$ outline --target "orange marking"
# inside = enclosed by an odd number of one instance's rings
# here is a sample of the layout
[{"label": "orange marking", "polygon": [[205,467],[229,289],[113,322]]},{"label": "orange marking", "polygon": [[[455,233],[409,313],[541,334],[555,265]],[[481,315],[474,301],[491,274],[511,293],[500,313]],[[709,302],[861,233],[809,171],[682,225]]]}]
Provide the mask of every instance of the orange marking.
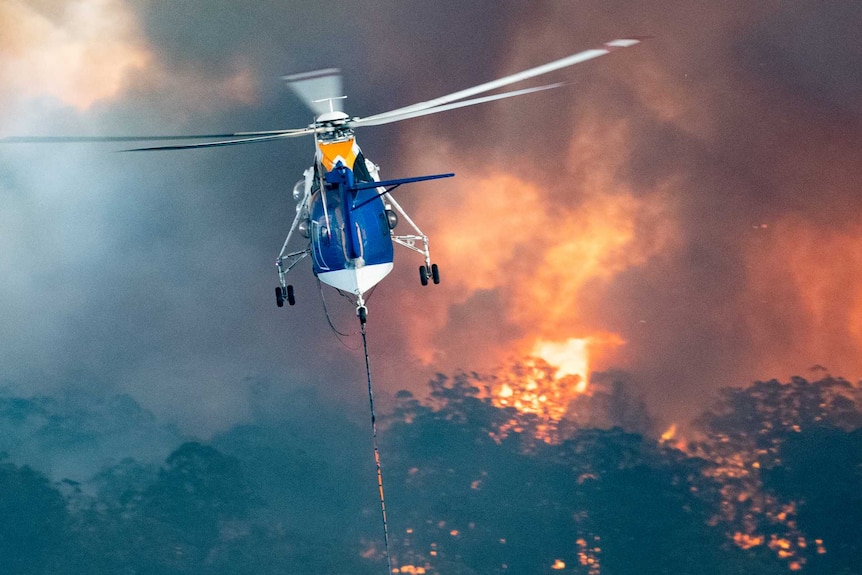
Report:
[{"label": "orange marking", "polygon": [[352,169],[357,156],[355,145],[355,140],[352,138],[346,141],[327,143],[318,141],[318,146],[320,150],[322,158],[322,162],[326,170],[332,170],[337,162],[338,158],[342,160],[346,167]]}]

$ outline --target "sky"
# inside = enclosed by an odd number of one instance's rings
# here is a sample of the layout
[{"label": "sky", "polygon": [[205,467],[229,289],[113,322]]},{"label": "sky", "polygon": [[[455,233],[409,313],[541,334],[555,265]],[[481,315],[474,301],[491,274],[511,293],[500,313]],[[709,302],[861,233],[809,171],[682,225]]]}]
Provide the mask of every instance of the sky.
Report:
[{"label": "sky", "polygon": [[[862,45],[857,41],[862,8],[857,2],[634,2],[612,1],[467,2],[361,1],[321,5],[289,1],[5,0],[0,4],[0,135],[103,135],[207,133],[303,127],[310,114],[279,80],[281,75],[329,67],[342,68],[349,114],[365,116],[442,95],[631,35],[652,36],[642,44],[548,76],[567,85],[559,89],[358,132],[363,151],[390,178],[454,171],[455,179],[401,188],[398,199],[427,234],[443,283],[422,288],[417,280],[418,257],[406,250],[396,251],[396,269],[369,299],[369,339],[372,367],[381,403],[402,387],[421,393],[434,373],[491,369],[534,353],[538,346],[585,339],[591,371],[625,379],[664,424],[686,420],[703,410],[721,387],[824,370],[856,381],[862,374],[862,226],[858,219],[862,173]],[[335,327],[354,334],[340,340],[330,330],[309,265],[291,271],[298,305],[276,309],[274,261],[294,214],[290,191],[312,159],[312,142],[296,140],[211,150],[118,154],[116,145],[0,145],[0,384],[22,394],[55,394],[72,387],[103,394],[127,393],[162,419],[189,433],[209,436],[252,417],[253,390],[313,387],[334,401],[360,406],[366,400],[361,350],[351,305],[328,288],[323,292]]]}]

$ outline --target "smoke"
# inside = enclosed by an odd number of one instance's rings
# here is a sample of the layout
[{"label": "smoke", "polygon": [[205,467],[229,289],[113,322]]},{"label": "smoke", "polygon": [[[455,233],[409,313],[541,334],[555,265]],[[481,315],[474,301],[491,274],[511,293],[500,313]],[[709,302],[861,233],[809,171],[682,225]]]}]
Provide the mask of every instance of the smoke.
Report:
[{"label": "smoke", "polygon": [[[538,344],[588,339],[591,371],[625,370],[632,385],[664,420],[684,420],[717,388],[761,377],[785,377],[818,363],[849,379],[859,376],[859,294],[852,280],[862,231],[853,221],[858,208],[860,137],[859,7],[853,2],[732,3],[707,7],[668,2],[638,6],[620,2],[536,3],[505,2],[361,3],[336,19],[328,8],[267,1],[240,10],[232,2],[165,3],[142,1],[13,2],[1,7],[0,132],[13,135],[236,131],[304,126],[309,116],[276,80],[282,74],[333,65],[344,69],[350,114],[367,115],[451,92],[631,34],[651,34],[653,39],[548,77],[568,85],[552,91],[359,132],[359,143],[387,178],[455,170],[454,180],[399,189],[399,199],[428,235],[443,284],[420,289],[413,255],[399,250],[396,269],[370,299],[371,366],[382,390],[421,389],[434,371],[480,370],[532,352]],[[265,379],[277,386],[314,385],[361,401],[361,354],[342,348],[324,322],[315,285],[303,265],[292,272],[300,304],[288,310],[275,310],[273,260],[293,213],[288,190],[311,159],[307,142],[294,142],[179,154],[108,154],[109,147],[0,148],[0,242],[3,379],[30,391],[77,385],[129,393],[146,408],[203,435],[250,417],[249,382]],[[329,301],[338,328],[349,328],[353,309]]]},{"label": "smoke", "polygon": [[[596,346],[590,364],[594,370],[625,369],[654,410],[667,420],[687,419],[716,388],[766,377],[788,377],[819,363],[851,379],[859,376],[858,290],[852,282],[860,229],[850,221],[858,209],[860,111],[859,50],[846,23],[859,13],[849,2],[827,7],[815,3],[728,5],[706,11],[672,3],[647,7],[583,3],[541,8],[506,31],[494,59],[496,74],[484,68],[482,53],[469,58],[476,82],[535,65],[633,30],[656,36],[643,44],[565,72],[573,87],[484,108],[431,118],[402,131],[403,169],[458,172],[445,191],[417,195],[412,203],[430,230],[433,257],[441,266],[446,291],[409,313],[407,334],[416,354],[437,366],[471,368],[500,362],[502,356],[528,353],[535,341],[602,336],[624,345]],[[423,57],[412,51],[402,58]]]},{"label": "smoke", "polygon": [[140,33],[134,14],[122,0],[86,0],[74,2],[43,1],[34,3],[11,0],[0,6],[0,48],[5,53],[0,68],[0,103],[8,105],[11,98],[49,97],[63,104],[82,109],[90,107],[94,102],[119,96],[129,75],[147,67],[151,56]]}]

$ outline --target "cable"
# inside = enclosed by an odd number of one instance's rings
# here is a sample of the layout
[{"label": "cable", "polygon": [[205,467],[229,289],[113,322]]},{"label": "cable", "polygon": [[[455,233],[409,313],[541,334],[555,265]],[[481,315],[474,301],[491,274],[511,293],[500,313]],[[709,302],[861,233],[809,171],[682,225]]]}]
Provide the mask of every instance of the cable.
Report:
[{"label": "cable", "polygon": [[355,335],[356,332],[348,333],[343,333],[336,328],[332,320],[324,294],[321,281],[317,277],[317,283],[321,300],[326,318],[329,326],[331,330],[342,345],[347,349],[354,351],[358,350],[358,346],[354,347],[348,344],[343,338],[347,338]]},{"label": "cable", "polygon": [[371,376],[366,335],[365,321],[360,321],[362,338],[365,355],[365,361],[368,389],[371,416],[374,456],[376,465],[378,486],[381,508],[384,537],[385,552],[387,561],[388,573],[392,573],[392,567],[391,558],[389,550],[389,538],[383,484],[382,470],[377,438],[376,420],[373,397]]}]

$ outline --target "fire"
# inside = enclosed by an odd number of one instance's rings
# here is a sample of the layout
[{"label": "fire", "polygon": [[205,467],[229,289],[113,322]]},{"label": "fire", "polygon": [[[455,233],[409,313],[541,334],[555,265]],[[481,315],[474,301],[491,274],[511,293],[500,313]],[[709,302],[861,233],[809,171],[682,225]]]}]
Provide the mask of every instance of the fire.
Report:
[{"label": "fire", "polygon": [[589,359],[588,352],[589,338],[571,338],[565,341],[557,343],[544,341],[538,341],[534,347],[532,355],[538,356],[557,369],[554,377],[558,379],[570,375],[577,376],[580,380],[575,390],[578,394],[586,391],[588,383],[588,373]]},{"label": "fire", "polygon": [[[556,367],[558,378],[576,377],[578,388],[571,393],[587,393],[590,371],[625,366],[615,362],[615,349],[623,344],[623,337],[607,328],[608,293],[617,277],[668,252],[677,242],[670,182],[656,182],[651,190],[635,190],[618,176],[626,162],[630,130],[626,123],[591,117],[581,121],[568,149],[554,150],[554,160],[534,166],[525,158],[497,164],[492,156],[478,163],[457,154],[450,144],[426,133],[403,144],[412,170],[432,172],[445,166],[458,174],[440,193],[417,196],[416,217],[432,240],[432,258],[440,264],[443,277],[435,298],[423,298],[422,305],[399,305],[410,317],[399,318],[410,327],[408,344],[414,356],[441,371],[490,369],[512,357],[538,356]],[[549,402],[553,392],[544,394]]]},{"label": "fire", "polygon": [[[495,406],[502,408],[514,408],[520,413],[538,416],[537,438],[547,442],[554,442],[557,425],[565,416],[570,404],[580,395],[589,393],[589,375],[590,351],[594,343],[593,338],[570,338],[559,342],[540,340],[534,344],[528,360],[500,369],[488,383],[486,392]],[[510,431],[523,432],[523,426],[517,418],[513,418],[499,431],[502,438]]]},{"label": "fire", "polygon": [[535,358],[554,368],[547,374],[544,367],[528,359],[513,373],[499,374],[488,390],[494,404],[538,416],[543,428],[542,439],[550,441],[557,423],[562,420],[572,400],[589,392],[590,371],[606,369],[613,365],[615,349],[625,344],[623,336],[606,329],[598,303],[618,275],[658,257],[675,243],[674,220],[668,212],[666,183],[658,183],[652,193],[636,192],[617,180],[617,170],[625,162],[628,128],[623,122],[611,126],[597,118],[588,120],[563,156],[558,179],[548,180],[536,176],[547,172],[547,166],[539,168],[467,164],[434,137],[422,137],[421,151],[410,155],[420,168],[431,158],[450,166],[458,175],[454,192],[418,196],[417,219],[429,223],[427,233],[433,240],[432,251],[445,277],[436,297],[423,300],[423,305],[400,305],[414,316],[400,319],[412,327],[408,341],[414,355],[441,371],[462,369],[491,370],[513,358]]},{"label": "fire", "polygon": [[660,439],[661,442],[665,443],[673,440],[676,435],[677,431],[677,424],[673,423],[668,429],[661,434]]},{"label": "fire", "polygon": [[734,543],[741,549],[748,549],[763,545],[765,542],[765,536],[761,534],[756,534],[754,535],[741,532],[735,532],[733,536]]},{"label": "fire", "polygon": [[533,360],[528,360],[510,370],[501,370],[493,379],[490,385],[489,394],[494,404],[499,407],[513,407],[523,414],[534,414],[549,422],[558,422],[565,414],[569,401],[579,394],[584,392],[585,388],[579,374],[568,374],[558,377],[551,372],[547,365]]},{"label": "fire", "polygon": [[[514,408],[518,413],[536,416],[538,421],[535,431],[537,438],[546,442],[555,441],[557,425],[565,414],[569,403],[574,397],[583,392],[582,382],[579,374],[570,374],[556,377],[555,368],[540,358],[533,358],[526,361],[498,370],[496,374],[487,381],[485,394],[497,408]],[[492,435],[497,440],[507,436],[509,432],[519,433],[525,429],[519,418],[514,417]]]}]

